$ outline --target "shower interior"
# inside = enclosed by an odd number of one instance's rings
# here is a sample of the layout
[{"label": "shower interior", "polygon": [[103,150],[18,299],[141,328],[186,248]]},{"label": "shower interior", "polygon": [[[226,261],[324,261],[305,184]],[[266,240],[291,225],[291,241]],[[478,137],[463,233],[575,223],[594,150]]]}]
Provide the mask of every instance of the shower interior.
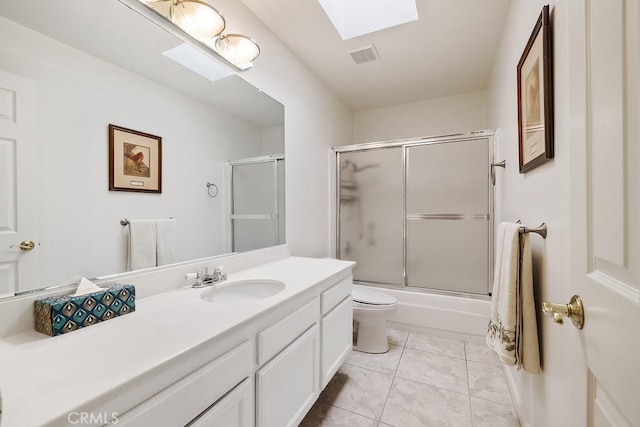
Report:
[{"label": "shower interior", "polygon": [[362,144],[336,148],[336,193],[337,221],[336,252],[338,258],[357,262],[354,272],[354,283],[488,299],[492,274],[493,196],[492,174],[493,148],[493,133],[486,131],[467,134],[382,143]]}]

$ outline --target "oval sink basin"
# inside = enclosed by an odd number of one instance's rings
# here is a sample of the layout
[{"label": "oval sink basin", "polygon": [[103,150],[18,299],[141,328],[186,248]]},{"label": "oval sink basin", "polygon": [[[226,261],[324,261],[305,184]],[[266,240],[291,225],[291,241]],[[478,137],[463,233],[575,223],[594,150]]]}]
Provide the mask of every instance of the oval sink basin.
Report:
[{"label": "oval sink basin", "polygon": [[205,301],[215,303],[235,303],[261,299],[275,295],[285,289],[286,285],[282,282],[274,280],[247,280],[243,281],[229,282],[215,287],[202,293],[200,297]]}]

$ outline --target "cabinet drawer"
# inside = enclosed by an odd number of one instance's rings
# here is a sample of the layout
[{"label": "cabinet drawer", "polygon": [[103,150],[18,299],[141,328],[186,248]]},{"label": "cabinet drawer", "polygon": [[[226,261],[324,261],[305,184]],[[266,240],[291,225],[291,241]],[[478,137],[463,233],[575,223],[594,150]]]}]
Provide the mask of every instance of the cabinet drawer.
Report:
[{"label": "cabinet drawer", "polygon": [[213,426],[228,427],[254,427],[253,388],[253,382],[246,378],[244,381],[218,402],[207,410],[196,419],[190,423],[185,427],[209,427]]},{"label": "cabinet drawer", "polygon": [[289,315],[258,334],[258,345],[257,358],[258,365],[262,365],[269,360],[299,336],[312,325],[318,321],[320,316],[320,306],[319,297],[314,299]]},{"label": "cabinet drawer", "polygon": [[321,296],[322,315],[326,314],[330,311],[347,296],[351,294],[353,281],[351,275],[337,284],[323,292]]},{"label": "cabinet drawer", "polygon": [[249,342],[245,342],[239,346],[196,370],[119,417],[117,422],[119,426],[124,426],[185,425],[205,410],[235,386],[251,374],[251,351]]},{"label": "cabinet drawer", "polygon": [[256,421],[257,427],[295,427],[300,423],[319,395],[319,329],[317,323],[256,373]]}]

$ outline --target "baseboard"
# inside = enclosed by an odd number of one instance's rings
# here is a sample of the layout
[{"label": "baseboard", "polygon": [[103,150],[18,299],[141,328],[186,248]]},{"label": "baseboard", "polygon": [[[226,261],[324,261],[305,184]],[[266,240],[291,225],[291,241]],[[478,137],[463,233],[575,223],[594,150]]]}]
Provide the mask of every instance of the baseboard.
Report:
[{"label": "baseboard", "polygon": [[523,403],[517,388],[515,382],[513,375],[513,370],[504,365],[502,365],[503,370],[505,377],[511,396],[513,404],[514,409],[517,417],[520,423],[520,427],[530,427],[530,424],[524,420],[523,413]]}]

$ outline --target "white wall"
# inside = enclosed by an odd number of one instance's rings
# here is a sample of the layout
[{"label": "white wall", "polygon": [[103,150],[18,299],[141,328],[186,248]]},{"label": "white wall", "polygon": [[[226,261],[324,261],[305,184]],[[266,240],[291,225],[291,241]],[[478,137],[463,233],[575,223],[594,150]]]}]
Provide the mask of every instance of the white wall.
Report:
[{"label": "white wall", "polygon": [[[568,51],[568,21],[567,2],[557,1],[512,1],[488,90],[488,127],[498,129],[497,160],[506,159],[507,167],[502,173],[499,169],[496,189],[497,221],[513,221],[520,219],[525,225],[536,226],[543,222],[548,223],[549,233],[545,241],[538,236],[531,236],[534,267],[534,286],[537,307],[543,301],[564,302],[569,300],[569,159],[568,140],[569,134]],[[518,62],[543,6],[550,3],[553,34],[553,50],[555,98],[555,159],[525,174],[518,173],[518,158],[516,71]],[[570,363],[571,351],[564,346],[565,334],[574,332],[569,325],[556,325],[547,318],[543,318],[538,308],[538,318],[542,363],[542,375],[531,375],[523,371],[507,370],[513,380],[517,406],[523,427],[571,425],[566,403],[571,397],[564,376],[566,363]]]},{"label": "white wall", "polygon": [[353,134],[354,143],[359,143],[451,134],[486,129],[486,91],[478,91],[464,94],[369,110],[362,110],[354,113],[354,125]]},{"label": "white wall", "polygon": [[[119,224],[120,218],[176,218],[178,228],[177,261],[222,253],[224,248],[222,196],[212,200],[207,195],[205,184],[209,181],[223,185],[222,162],[235,158],[262,155],[262,130],[225,113],[45,37],[0,17],[0,68],[35,81],[37,85],[37,141],[39,153],[38,166],[33,172],[39,174],[39,199],[36,208],[40,211],[40,256],[42,285],[51,285],[80,274],[90,277],[125,271],[127,230]],[[145,194],[108,191],[108,123],[162,136],[163,158],[162,194]]]},{"label": "white wall", "polygon": [[285,147],[284,126],[278,126],[274,127],[266,128],[262,130],[262,155],[281,154],[285,153]]}]

